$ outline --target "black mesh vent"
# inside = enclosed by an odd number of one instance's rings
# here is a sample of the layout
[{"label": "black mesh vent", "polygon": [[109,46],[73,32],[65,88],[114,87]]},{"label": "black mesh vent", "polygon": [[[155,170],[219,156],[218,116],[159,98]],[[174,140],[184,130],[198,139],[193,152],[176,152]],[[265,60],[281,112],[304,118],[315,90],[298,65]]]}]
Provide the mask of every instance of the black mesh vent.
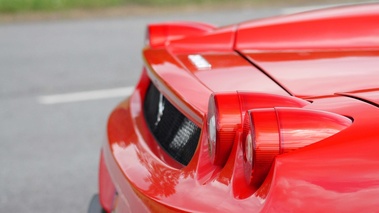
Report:
[{"label": "black mesh vent", "polygon": [[144,106],[144,112],[145,118],[150,129],[159,144],[175,159],[182,164],[187,165],[193,156],[197,146],[200,135],[201,129],[197,126],[174,107],[157,89],[153,84],[150,84],[145,97]]}]

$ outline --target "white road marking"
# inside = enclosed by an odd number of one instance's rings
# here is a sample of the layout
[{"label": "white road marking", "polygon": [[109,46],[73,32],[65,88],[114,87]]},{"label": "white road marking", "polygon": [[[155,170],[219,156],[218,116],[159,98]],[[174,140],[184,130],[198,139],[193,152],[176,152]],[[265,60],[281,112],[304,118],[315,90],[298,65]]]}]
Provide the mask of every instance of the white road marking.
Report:
[{"label": "white road marking", "polygon": [[129,95],[134,91],[134,87],[122,87],[120,88],[98,90],[79,92],[63,94],[52,95],[44,96],[39,96],[37,99],[40,104],[47,104],[45,105],[63,103],[75,102],[93,100],[110,98],[121,97],[125,97]]}]

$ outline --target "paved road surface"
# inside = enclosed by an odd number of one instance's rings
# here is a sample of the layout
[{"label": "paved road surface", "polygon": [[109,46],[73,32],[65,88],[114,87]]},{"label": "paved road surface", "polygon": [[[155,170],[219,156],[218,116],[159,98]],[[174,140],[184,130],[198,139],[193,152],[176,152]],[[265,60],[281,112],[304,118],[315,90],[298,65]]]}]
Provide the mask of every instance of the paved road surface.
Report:
[{"label": "paved road surface", "polygon": [[86,212],[91,196],[97,192],[97,167],[100,147],[105,138],[105,128],[107,117],[112,108],[125,97],[52,104],[41,104],[37,98],[41,96],[133,86],[138,79],[142,63],[140,58],[144,35],[144,27],[147,23],[170,20],[190,20],[201,21],[222,25],[253,18],[278,14],[282,11],[278,9],[257,10],[247,9],[246,10],[213,12],[208,14],[175,14],[156,16],[145,16],[73,21],[48,21],[36,23],[17,23],[0,25],[0,187],[0,212]]}]

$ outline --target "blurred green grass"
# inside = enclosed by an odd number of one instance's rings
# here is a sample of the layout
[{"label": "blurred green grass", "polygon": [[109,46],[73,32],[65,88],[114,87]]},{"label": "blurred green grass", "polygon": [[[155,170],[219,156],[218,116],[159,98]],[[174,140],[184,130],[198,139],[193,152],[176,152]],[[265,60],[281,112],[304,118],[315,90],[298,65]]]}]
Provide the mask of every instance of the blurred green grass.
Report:
[{"label": "blurred green grass", "polygon": [[202,7],[204,5],[213,6],[226,4],[228,6],[235,5],[243,5],[247,3],[255,5],[272,5],[279,4],[292,5],[290,4],[301,5],[324,3],[330,4],[337,3],[349,3],[366,1],[368,0],[317,0],[313,1],[303,0],[287,0],[285,1],[279,0],[211,0],[0,0],[0,15],[3,14],[25,12],[46,11],[50,12],[59,11],[63,11],[73,9],[99,9],[122,6],[132,6],[161,7],[194,5]]},{"label": "blurred green grass", "polygon": [[[84,9],[111,7],[117,6],[134,5],[164,6],[172,6],[194,4],[207,4],[225,2],[229,0],[0,0],[0,12],[7,13],[27,11],[55,11],[62,10],[73,9],[80,8],[78,9],[86,8]],[[248,0],[233,0],[236,2],[243,2]],[[263,0],[254,0],[258,2]]]}]

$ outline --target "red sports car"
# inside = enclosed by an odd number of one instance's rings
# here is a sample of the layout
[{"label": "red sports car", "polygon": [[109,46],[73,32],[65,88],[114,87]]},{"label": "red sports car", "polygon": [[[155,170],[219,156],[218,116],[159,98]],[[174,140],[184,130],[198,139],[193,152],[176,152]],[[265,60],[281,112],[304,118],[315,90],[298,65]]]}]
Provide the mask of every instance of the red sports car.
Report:
[{"label": "red sports car", "polygon": [[145,63],[140,80],[132,95],[115,108],[110,116],[107,128],[108,138],[102,149],[99,176],[99,195],[94,197],[89,211],[124,212],[379,212],[379,3],[347,7],[343,7],[251,21],[219,28],[207,24],[187,22],[151,24],[147,31],[147,44],[143,52]]}]

